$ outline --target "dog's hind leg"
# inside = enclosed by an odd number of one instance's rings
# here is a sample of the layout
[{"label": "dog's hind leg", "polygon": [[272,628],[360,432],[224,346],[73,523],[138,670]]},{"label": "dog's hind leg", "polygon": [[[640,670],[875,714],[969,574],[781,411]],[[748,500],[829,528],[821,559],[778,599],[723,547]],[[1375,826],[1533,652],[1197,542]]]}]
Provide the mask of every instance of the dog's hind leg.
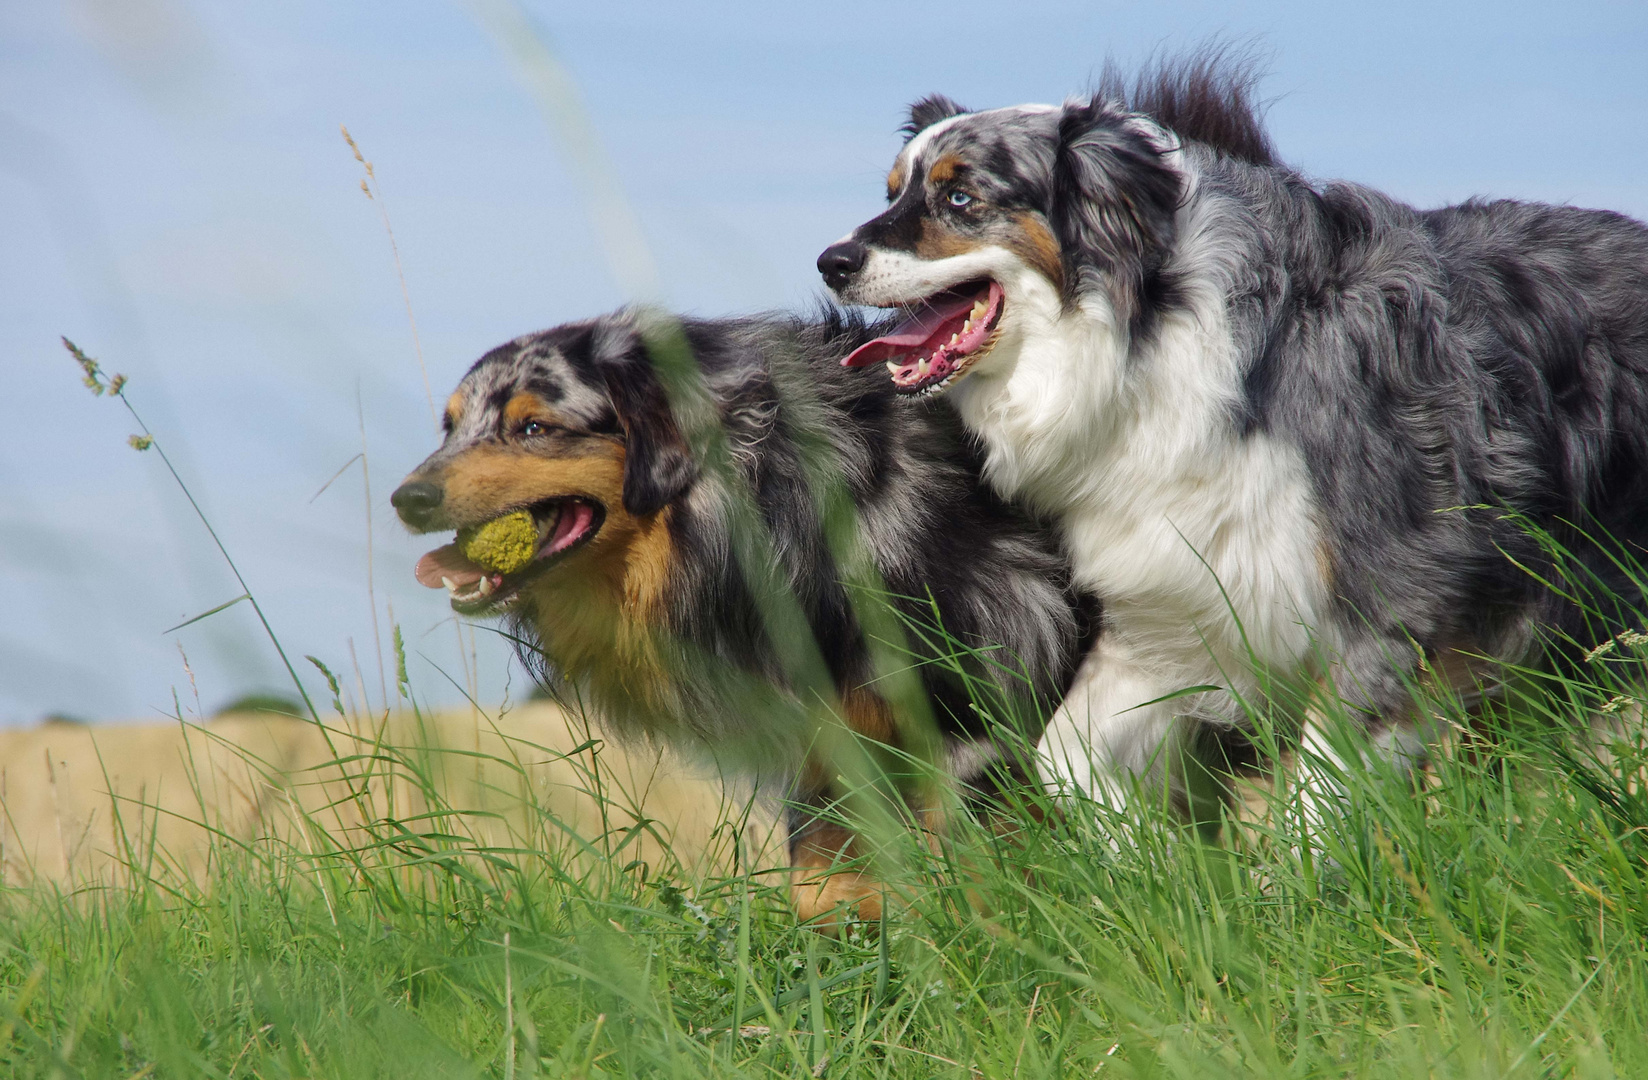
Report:
[{"label": "dog's hind leg", "polygon": [[873,921],[880,918],[885,890],[865,866],[857,835],[844,825],[816,815],[810,807],[797,807],[790,811],[791,898],[800,921],[824,933],[836,933],[845,918]]}]

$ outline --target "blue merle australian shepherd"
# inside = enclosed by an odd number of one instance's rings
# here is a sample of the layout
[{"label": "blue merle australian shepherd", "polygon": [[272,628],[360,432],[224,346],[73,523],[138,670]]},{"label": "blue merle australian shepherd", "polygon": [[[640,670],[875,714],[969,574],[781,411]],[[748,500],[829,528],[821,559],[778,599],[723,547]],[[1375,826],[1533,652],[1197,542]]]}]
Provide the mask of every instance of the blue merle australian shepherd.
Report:
[{"label": "blue merle australian shepherd", "polygon": [[[707,746],[732,764],[789,784],[794,897],[804,919],[825,916],[845,903],[874,918],[877,886],[857,871],[827,872],[837,860],[862,855],[853,836],[820,811],[839,795],[838,764],[817,753],[781,638],[758,595],[763,574],[774,574],[797,600],[847,726],[879,743],[910,747],[876,671],[838,556],[866,555],[911,628],[903,664],[917,663],[950,771],[977,792],[1031,770],[985,724],[976,703],[999,718],[1046,715],[1070,681],[1096,617],[1074,589],[1054,535],[994,495],[981,481],[976,458],[948,404],[935,401],[910,409],[887,384],[862,381],[835,363],[878,332],[839,315],[682,321],[678,325],[724,439],[717,469],[703,441],[684,432],[653,363],[645,319],[621,313],[524,336],[483,356],[446,404],[444,444],[412,473],[391,498],[402,519],[417,532],[452,530],[527,509],[538,524],[539,548],[526,568],[500,575],[469,561],[454,544],[428,553],[415,570],[424,585],[447,588],[459,614],[507,616],[523,642],[522,659],[617,732]],[[752,503],[771,539],[763,568],[741,561],[734,523]],[[829,491],[828,476],[856,511],[854,536],[826,536]],[[948,660],[941,632],[977,651]]]},{"label": "blue merle australian shepherd", "polygon": [[1104,601],[1102,629],[1037,751],[1046,783],[1125,801],[1128,777],[1164,776],[1162,765],[1242,721],[1238,698],[1278,684],[1264,676],[1327,679],[1365,720],[1372,750],[1406,761],[1419,753],[1410,689],[1422,676],[1490,687],[1496,665],[1548,659],[1556,641],[1576,650],[1628,625],[1637,602],[1592,618],[1541,582],[1553,560],[1531,531],[1556,539],[1598,582],[1632,592],[1599,536],[1639,554],[1648,540],[1648,227],[1616,213],[1511,201],[1475,201],[1423,212],[1356,183],[1318,183],[1278,161],[1252,106],[1252,75],[1206,54],[1153,67],[1130,86],[1110,73],[1091,99],[973,112],[939,96],[915,104],[887,184],[889,207],[823,252],[818,268],[843,303],[903,309],[904,321],[847,357],[848,365],[885,363],[892,387],[909,396],[944,394],[982,445],[990,484],[1057,522],[1079,583]]}]

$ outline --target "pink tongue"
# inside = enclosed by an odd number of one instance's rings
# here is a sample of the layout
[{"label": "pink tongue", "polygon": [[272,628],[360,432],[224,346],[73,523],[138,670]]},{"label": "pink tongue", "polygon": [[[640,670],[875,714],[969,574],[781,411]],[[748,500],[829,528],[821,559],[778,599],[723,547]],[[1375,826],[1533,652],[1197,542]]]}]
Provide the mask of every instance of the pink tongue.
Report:
[{"label": "pink tongue", "polygon": [[977,298],[969,295],[958,295],[926,303],[920,311],[907,317],[888,334],[862,345],[842,361],[843,366],[853,367],[866,365],[920,349],[930,344],[934,347],[943,343],[934,341],[951,322],[965,318]]},{"label": "pink tongue", "polygon": [[551,554],[561,551],[581,537],[587,529],[594,516],[592,506],[578,499],[562,506],[548,549]]},{"label": "pink tongue", "polygon": [[419,583],[429,588],[444,588],[443,577],[451,579],[454,584],[461,586],[479,581],[485,574],[484,569],[467,558],[455,543],[434,550],[422,556],[416,565],[414,572]]}]

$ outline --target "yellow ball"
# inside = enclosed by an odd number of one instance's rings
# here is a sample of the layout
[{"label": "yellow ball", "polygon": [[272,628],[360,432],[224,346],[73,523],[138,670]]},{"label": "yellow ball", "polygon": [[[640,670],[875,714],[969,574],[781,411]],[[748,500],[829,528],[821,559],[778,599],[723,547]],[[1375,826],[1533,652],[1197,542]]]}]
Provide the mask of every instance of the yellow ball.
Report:
[{"label": "yellow ball", "polygon": [[483,567],[499,573],[508,574],[525,567],[532,561],[538,546],[538,529],[530,513],[523,510],[502,516],[477,526],[471,526],[458,530],[456,541],[466,557]]}]

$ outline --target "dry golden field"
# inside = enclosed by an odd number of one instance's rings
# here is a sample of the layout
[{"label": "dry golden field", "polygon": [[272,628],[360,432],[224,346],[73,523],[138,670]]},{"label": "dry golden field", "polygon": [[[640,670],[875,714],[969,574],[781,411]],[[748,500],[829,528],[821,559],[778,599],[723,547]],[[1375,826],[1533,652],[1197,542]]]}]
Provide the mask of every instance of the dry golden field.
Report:
[{"label": "dry golden field", "polygon": [[580,722],[553,704],[533,702],[491,721],[468,711],[439,714],[422,722],[398,713],[372,731],[359,724],[324,731],[311,721],[270,713],[229,714],[200,724],[171,722],[93,726],[61,722],[0,733],[0,870],[6,883],[51,882],[67,888],[122,878],[135,858],[156,871],[199,877],[207,866],[209,828],[240,842],[304,843],[304,831],[294,827],[305,812],[331,833],[351,834],[365,817],[408,816],[428,808],[406,779],[359,778],[367,763],[351,761],[352,783],[335,762],[387,745],[416,754],[447,804],[458,809],[494,812],[498,819],[465,817],[489,842],[505,844],[530,804],[553,822],[550,833],[575,833],[586,839],[620,835],[644,817],[653,823],[630,842],[637,858],[657,860],[666,840],[677,857],[708,867],[727,861],[731,843],[719,823],[750,813],[744,842],[770,846],[775,828],[771,811],[721,782],[712,767],[656,750],[612,744],[591,735]]}]

